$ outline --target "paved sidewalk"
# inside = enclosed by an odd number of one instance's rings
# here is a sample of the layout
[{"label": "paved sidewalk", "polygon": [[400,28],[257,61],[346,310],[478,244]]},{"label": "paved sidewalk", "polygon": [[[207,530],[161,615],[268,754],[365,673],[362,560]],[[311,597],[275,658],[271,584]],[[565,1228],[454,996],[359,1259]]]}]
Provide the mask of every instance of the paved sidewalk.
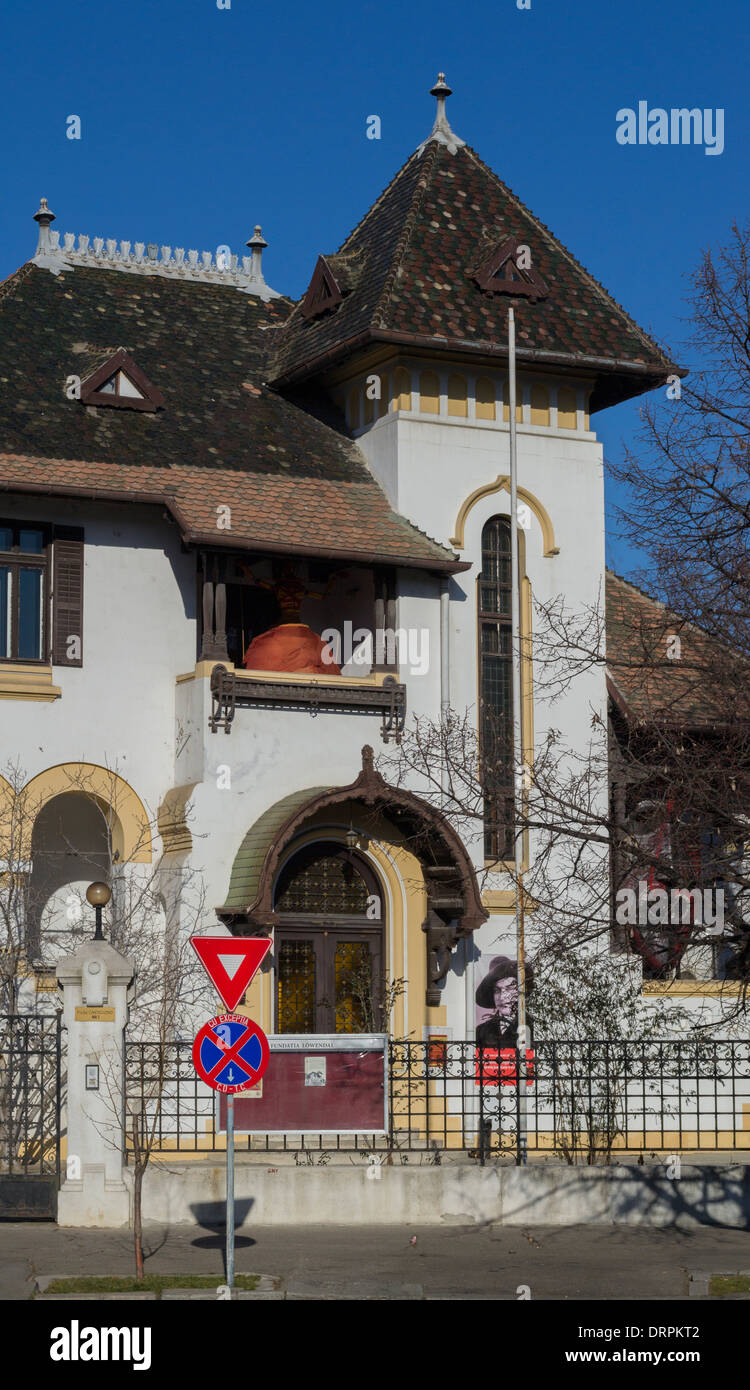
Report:
[{"label": "paved sidewalk", "polygon": [[[237,1234],[236,1272],[277,1276],[287,1297],[301,1299],[346,1298],[517,1299],[519,1285],[529,1285],[532,1300],[687,1299],[690,1271],[731,1271],[750,1269],[750,1232],[704,1228],[687,1232],[602,1226],[505,1228],[493,1226],[363,1227],[250,1228]],[[132,1240],[127,1230],[62,1229],[49,1223],[0,1224],[0,1299],[30,1298],[35,1275],[130,1274],[133,1270]],[[223,1277],[223,1233],[188,1225],[146,1227],[147,1273],[212,1273]]]}]

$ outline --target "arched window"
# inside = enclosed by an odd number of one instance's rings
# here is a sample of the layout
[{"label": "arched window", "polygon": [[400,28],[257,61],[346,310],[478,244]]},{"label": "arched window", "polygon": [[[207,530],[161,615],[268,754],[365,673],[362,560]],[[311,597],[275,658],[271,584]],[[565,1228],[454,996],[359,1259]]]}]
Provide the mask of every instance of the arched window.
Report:
[{"label": "arched window", "polygon": [[411,409],[411,377],[409,371],[402,367],[398,367],[394,375],[392,410],[397,411]]},{"label": "arched window", "polygon": [[480,733],[481,774],[484,791],[484,826],[485,858],[494,860],[508,858],[512,851],[513,815],[513,716],[511,606],[511,542],[509,517],[493,517],[485,524],[482,534],[482,567],[478,587],[479,591]]},{"label": "arched window", "polygon": [[[517,381],[516,392],[516,419],[517,423],[522,423],[523,419],[523,387],[521,383]],[[503,420],[509,423],[510,415],[510,390],[508,381],[506,379],[503,386]]]},{"label": "arched window", "polygon": [[449,416],[466,417],[468,413],[467,396],[467,386],[466,379],[459,374],[451,374],[448,378],[448,403],[447,412]]},{"label": "arched window", "polygon": [[92,881],[110,879],[111,856],[109,831],[105,815],[94,798],[77,790],[55,796],[40,809],[33,826],[31,850],[31,872],[27,887],[26,915],[27,949],[29,956],[45,965],[53,964],[59,956],[75,949],[83,937],[93,935],[93,910],[85,900],[86,889]]},{"label": "arched window", "polygon": [[531,386],[530,397],[530,420],[533,425],[550,426],[549,391],[545,385],[537,383]]},{"label": "arched window", "polygon": [[491,378],[483,377],[477,377],[475,389],[475,414],[478,419],[494,420],[496,416],[495,397],[495,384]]},{"label": "arched window", "polygon": [[558,410],[558,428],[575,429],[577,425],[577,395],[575,390],[569,387],[560,387],[558,391],[558,398],[557,402]]},{"label": "arched window", "polygon": [[382,900],[379,886],[366,861],[335,842],[319,842],[300,851],[282,869],[276,886],[274,909],[280,921],[275,930],[276,995],[276,1031],[280,1033],[356,1033],[383,1029],[383,937]]},{"label": "arched window", "polygon": [[420,411],[424,413],[440,414],[440,384],[438,374],[433,371],[423,371],[420,376]]}]

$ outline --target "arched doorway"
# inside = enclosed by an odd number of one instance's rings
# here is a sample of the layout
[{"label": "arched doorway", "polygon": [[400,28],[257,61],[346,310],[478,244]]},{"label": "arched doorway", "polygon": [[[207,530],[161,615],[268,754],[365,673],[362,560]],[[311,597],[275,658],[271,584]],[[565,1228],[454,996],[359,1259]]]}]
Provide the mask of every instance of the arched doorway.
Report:
[{"label": "arched doorway", "polygon": [[97,801],[81,792],[71,791],[55,796],[42,807],[35,819],[31,840],[31,871],[27,887],[26,918],[26,945],[30,958],[46,965],[54,963],[61,953],[73,950],[85,935],[93,935],[93,911],[85,901],[86,890],[91,881],[110,878],[111,850],[108,824]]},{"label": "arched doorway", "polygon": [[275,996],[275,1032],[280,1033],[332,1034],[383,1031],[384,963],[382,897],[380,886],[366,860],[334,841],[317,841],[293,854],[280,871],[274,894],[276,983]]}]

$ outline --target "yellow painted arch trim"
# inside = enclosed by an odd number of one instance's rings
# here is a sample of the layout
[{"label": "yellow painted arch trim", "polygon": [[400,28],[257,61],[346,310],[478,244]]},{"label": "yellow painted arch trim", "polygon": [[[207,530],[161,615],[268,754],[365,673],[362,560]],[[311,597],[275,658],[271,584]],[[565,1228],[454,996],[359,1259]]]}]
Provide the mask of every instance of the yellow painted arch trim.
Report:
[{"label": "yellow painted arch trim", "polygon": [[[499,475],[494,481],[484,485],[472,492],[461,505],[456,521],[453,535],[450,544],[460,549],[464,547],[465,524],[469,513],[480,499],[498,492],[505,491],[510,492],[510,475]],[[538,520],[542,530],[544,549],[544,556],[548,558],[559,553],[559,548],[556,544],[553,524],[547,511],[539,499],[526,489],[519,486],[517,490],[518,497],[528,505]]]},{"label": "yellow painted arch trim", "polygon": [[26,810],[23,836],[28,842],[21,851],[25,858],[31,859],[31,834],[34,820],[44,805],[61,794],[75,792],[90,796],[99,805],[109,824],[113,852],[117,852],[121,863],[152,863],[152,838],[149,819],[143,804],[135,791],[119,774],[98,765],[79,762],[63,764],[44,770],[28,782],[21,793]]}]

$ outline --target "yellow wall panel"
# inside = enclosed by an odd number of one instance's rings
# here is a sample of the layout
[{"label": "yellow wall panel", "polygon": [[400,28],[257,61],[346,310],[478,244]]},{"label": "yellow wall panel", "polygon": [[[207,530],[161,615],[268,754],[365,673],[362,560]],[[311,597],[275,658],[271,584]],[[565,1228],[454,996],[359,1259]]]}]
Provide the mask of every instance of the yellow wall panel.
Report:
[{"label": "yellow wall panel", "polygon": [[476,382],[475,394],[476,408],[476,418],[481,419],[494,420],[496,416],[495,395],[495,386],[493,381],[486,377],[479,377]]},{"label": "yellow wall panel", "polygon": [[574,429],[577,427],[577,396],[575,390],[569,387],[561,387],[558,391],[558,428]]},{"label": "yellow wall panel", "polygon": [[530,401],[530,419],[532,425],[550,426],[550,411],[549,392],[547,386],[536,384],[531,386]]},{"label": "yellow wall panel", "polygon": [[[509,423],[509,387],[506,379],[503,389],[503,420]],[[517,423],[521,423],[523,418],[522,393],[522,388],[517,381],[516,419]]]},{"label": "yellow wall panel", "polygon": [[431,371],[426,371],[420,374],[420,411],[426,413],[439,414],[440,408],[440,387],[438,373]]},{"label": "yellow wall panel", "polygon": [[451,374],[448,379],[448,416],[466,417],[468,413],[467,386],[466,379],[458,374]]}]

